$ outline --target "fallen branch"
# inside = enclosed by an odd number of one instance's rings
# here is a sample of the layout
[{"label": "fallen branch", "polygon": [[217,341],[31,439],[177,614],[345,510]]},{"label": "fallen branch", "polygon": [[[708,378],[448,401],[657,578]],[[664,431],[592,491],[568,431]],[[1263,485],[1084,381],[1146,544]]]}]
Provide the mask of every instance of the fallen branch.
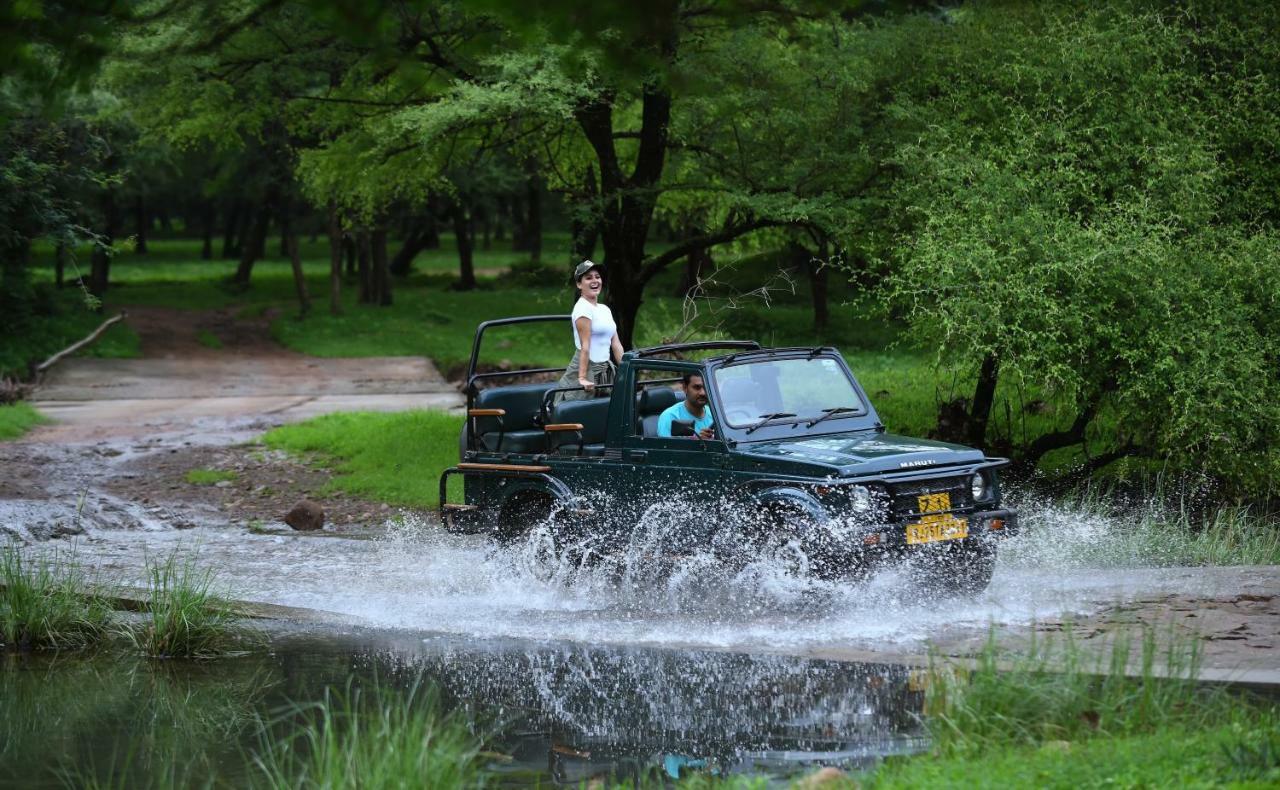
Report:
[{"label": "fallen branch", "polygon": [[59,362],[64,358],[95,342],[110,326],[122,320],[127,316],[127,312],[123,311],[105,321],[86,337],[50,357],[35,368],[36,374],[42,374],[48,369]]}]

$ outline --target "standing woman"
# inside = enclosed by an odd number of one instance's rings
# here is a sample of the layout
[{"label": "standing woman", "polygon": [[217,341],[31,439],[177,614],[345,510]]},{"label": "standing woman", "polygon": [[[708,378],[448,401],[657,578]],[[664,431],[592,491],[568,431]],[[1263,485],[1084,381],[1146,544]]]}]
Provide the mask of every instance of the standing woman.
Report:
[{"label": "standing woman", "polygon": [[623,348],[617,334],[615,321],[609,308],[598,300],[604,284],[601,265],[586,259],[575,267],[574,276],[578,297],[571,315],[576,350],[562,377],[557,383],[557,387],[582,386],[583,390],[556,394],[558,400],[584,400],[597,396],[596,387],[614,383],[615,364],[621,360]]}]

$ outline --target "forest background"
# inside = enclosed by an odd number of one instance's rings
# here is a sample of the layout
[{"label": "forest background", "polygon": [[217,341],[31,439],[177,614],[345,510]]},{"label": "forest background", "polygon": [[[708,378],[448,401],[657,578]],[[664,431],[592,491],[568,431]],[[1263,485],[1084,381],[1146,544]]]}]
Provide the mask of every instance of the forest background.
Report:
[{"label": "forest background", "polygon": [[[361,2],[27,0],[0,7],[0,375],[29,379],[33,363],[84,334],[119,304],[260,309],[291,302],[271,328],[283,344],[317,355],[428,354],[447,368],[461,359],[477,319],[527,312],[568,312],[570,265],[587,256],[606,264],[609,302],[627,347],[679,335],[755,337],[773,343],[832,343],[847,351],[891,427],[974,444],[1064,479],[1178,474],[1238,500],[1272,499],[1280,466],[1280,16],[1271,3],[1244,0],[948,3],[719,0],[654,2]],[[502,364],[562,364],[563,343],[518,340],[502,350]],[[115,327],[93,353],[136,354],[127,327]]]}]

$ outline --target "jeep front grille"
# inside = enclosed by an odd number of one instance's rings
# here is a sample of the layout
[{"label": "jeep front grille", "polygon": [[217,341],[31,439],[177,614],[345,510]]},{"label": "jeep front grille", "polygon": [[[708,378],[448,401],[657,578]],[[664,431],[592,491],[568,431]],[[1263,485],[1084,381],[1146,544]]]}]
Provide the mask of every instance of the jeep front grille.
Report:
[{"label": "jeep front grille", "polygon": [[897,520],[921,516],[920,497],[930,494],[948,494],[952,511],[964,511],[970,509],[973,504],[968,482],[970,476],[965,475],[888,484],[891,513]]}]

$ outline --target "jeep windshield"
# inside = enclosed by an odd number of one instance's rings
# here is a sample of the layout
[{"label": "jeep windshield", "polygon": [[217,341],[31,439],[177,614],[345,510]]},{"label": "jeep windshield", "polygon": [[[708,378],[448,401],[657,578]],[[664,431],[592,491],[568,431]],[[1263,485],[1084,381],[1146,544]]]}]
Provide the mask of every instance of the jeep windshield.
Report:
[{"label": "jeep windshield", "polygon": [[852,381],[837,360],[829,356],[818,356],[754,361],[728,365],[714,370],[714,379],[724,423],[731,428],[759,427],[765,424],[791,422],[800,424],[835,423],[841,418],[867,414],[867,409]]}]

